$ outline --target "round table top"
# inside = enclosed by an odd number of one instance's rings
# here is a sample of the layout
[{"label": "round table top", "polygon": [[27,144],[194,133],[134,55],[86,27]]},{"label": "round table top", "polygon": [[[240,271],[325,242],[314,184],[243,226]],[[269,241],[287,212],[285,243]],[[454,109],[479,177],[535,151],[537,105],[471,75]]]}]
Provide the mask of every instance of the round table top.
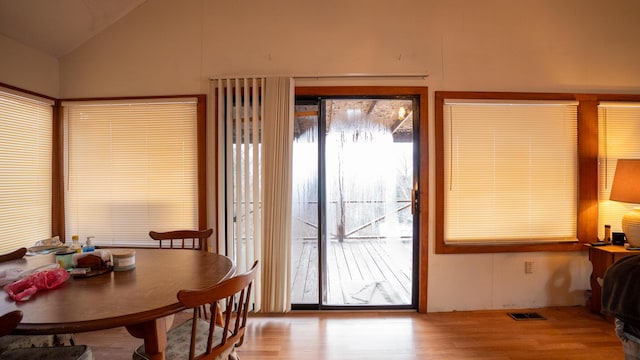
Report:
[{"label": "round table top", "polygon": [[[25,302],[15,302],[4,292],[0,304],[2,313],[17,309],[23,310],[23,319],[15,333],[29,334],[70,333],[96,330],[137,324],[172,314],[185,309],[177,300],[176,294],[179,290],[203,288],[214,285],[232,276],[235,271],[234,263],[225,256],[196,250],[160,249],[135,249],[135,268],[127,271],[115,271],[87,278],[70,278],[58,288],[50,290],[40,290]],[[51,254],[33,256],[0,264],[0,270],[19,267],[31,269],[47,263],[55,263],[55,256]]]}]

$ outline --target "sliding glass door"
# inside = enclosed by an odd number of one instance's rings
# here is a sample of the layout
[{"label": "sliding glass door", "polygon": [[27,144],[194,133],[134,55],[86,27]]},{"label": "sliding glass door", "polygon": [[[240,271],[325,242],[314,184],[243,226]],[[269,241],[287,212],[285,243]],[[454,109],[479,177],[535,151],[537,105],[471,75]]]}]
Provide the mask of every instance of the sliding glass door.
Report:
[{"label": "sliding glass door", "polygon": [[415,307],[417,248],[412,196],[417,183],[416,145],[414,129],[418,116],[416,97],[318,97],[296,99],[293,162],[292,280],[292,303],[294,308]]}]

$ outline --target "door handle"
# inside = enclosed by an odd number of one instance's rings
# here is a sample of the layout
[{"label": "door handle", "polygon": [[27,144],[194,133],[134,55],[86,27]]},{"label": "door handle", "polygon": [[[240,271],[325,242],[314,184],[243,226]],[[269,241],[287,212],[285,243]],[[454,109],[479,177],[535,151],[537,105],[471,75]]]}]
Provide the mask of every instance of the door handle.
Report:
[{"label": "door handle", "polygon": [[419,194],[418,190],[412,190],[411,203],[411,214],[414,215],[417,213],[418,213],[419,209],[418,204],[419,206]]}]

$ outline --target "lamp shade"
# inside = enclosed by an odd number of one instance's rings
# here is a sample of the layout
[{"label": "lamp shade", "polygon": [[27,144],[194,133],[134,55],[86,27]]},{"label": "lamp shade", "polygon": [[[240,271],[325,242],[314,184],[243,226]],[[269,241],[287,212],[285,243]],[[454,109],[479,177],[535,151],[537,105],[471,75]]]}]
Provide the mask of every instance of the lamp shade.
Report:
[{"label": "lamp shade", "polygon": [[[640,159],[619,159],[617,163],[616,169],[610,195],[610,200],[640,204]],[[622,221],[622,229],[630,246],[636,248],[640,247],[640,207],[636,207],[630,212],[624,215]]]},{"label": "lamp shade", "polygon": [[640,204],[640,159],[618,159],[616,169],[610,195],[610,200]]}]

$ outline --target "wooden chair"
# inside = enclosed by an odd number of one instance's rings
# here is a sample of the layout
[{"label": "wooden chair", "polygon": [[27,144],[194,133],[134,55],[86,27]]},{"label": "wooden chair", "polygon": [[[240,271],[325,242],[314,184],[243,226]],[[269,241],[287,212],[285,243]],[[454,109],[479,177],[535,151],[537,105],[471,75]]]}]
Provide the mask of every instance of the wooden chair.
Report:
[{"label": "wooden chair", "polygon": [[[192,249],[208,251],[208,238],[213,234],[213,229],[210,228],[205,230],[181,230],[162,232],[150,231],[149,236],[153,239],[159,241],[159,248],[182,249]],[[215,253],[219,252],[215,243]],[[165,243],[163,247],[163,242]]]},{"label": "wooden chair", "polygon": [[[167,346],[165,356],[166,360],[186,359],[185,354],[189,354],[188,359],[208,360],[217,359],[238,359],[235,349],[243,344],[250,304],[252,285],[255,278],[258,261],[255,261],[251,269],[247,272],[224,281],[214,286],[198,290],[180,290],[177,295],[179,301],[185,306],[194,310],[192,319],[170,330],[167,335]],[[223,308],[224,326],[215,326],[216,314],[211,322],[201,319],[197,313],[197,308],[205,304],[213,306],[219,303]],[[148,359],[143,345],[134,351],[133,360],[139,360]]]},{"label": "wooden chair", "polygon": [[6,253],[2,254],[0,254],[0,263],[3,262],[20,259],[24,257],[27,251],[28,250],[24,247],[23,247],[16,250]]},{"label": "wooden chair", "polygon": [[[35,347],[12,348],[1,353],[0,356],[3,360],[20,360],[40,359],[45,360],[49,359],[64,360],[93,360],[93,355],[91,349],[84,345],[75,345],[73,346]],[[19,309],[0,315],[0,333],[1,339],[9,335],[18,325],[22,319],[23,313]]]},{"label": "wooden chair", "polygon": [[[205,230],[178,230],[163,232],[150,231],[149,236],[158,242],[161,249],[190,249],[208,251],[208,240],[214,230],[210,228]],[[199,315],[205,319],[208,319],[210,311],[203,305],[199,310]],[[215,246],[215,253],[217,253],[217,243]],[[163,241],[165,242],[163,247]]]},{"label": "wooden chair", "polygon": [[[1,354],[8,350],[26,347],[42,347],[63,345],[68,342],[70,345],[74,345],[72,334],[40,335],[9,335],[8,333],[4,336],[0,337],[0,354]],[[0,263],[10,261],[21,259],[25,256],[27,249],[24,247],[6,253],[0,254]],[[22,314],[20,314],[20,319],[22,318]],[[12,328],[9,333],[14,329]]]}]

